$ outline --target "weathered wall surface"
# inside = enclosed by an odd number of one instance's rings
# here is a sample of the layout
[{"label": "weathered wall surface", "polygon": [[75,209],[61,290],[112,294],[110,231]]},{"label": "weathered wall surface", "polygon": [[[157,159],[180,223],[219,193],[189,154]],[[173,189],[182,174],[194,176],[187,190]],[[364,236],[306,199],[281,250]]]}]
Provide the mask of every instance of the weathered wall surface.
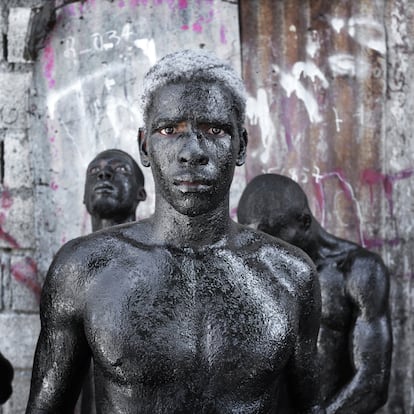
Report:
[{"label": "weathered wall surface", "polygon": [[[30,8],[42,0],[2,0],[0,7],[0,149],[0,349],[16,366],[15,394],[0,413],[22,413],[27,399],[31,362],[39,328],[38,299],[45,273],[55,252],[67,240],[90,231],[89,220],[82,203],[85,167],[96,153],[106,148],[117,147],[126,150],[138,159],[136,133],[141,120],[138,100],[142,75],[156,59],[171,51],[188,47],[204,47],[212,50],[241,70],[248,89],[247,126],[250,136],[248,165],[238,171],[232,190],[231,205],[233,217],[239,196],[246,182],[261,172],[280,172],[299,180],[309,196],[314,213],[331,232],[360,243],[380,253],[389,267],[391,275],[391,303],[395,344],[389,402],[382,413],[409,413],[413,411],[414,327],[412,280],[414,273],[413,237],[414,143],[411,124],[414,120],[414,2],[410,0],[364,0],[360,1],[296,0],[227,1],[221,0],[90,0],[59,7],[56,21],[35,61],[29,63],[24,54],[24,42],[30,19]],[[144,169],[150,199],[138,209],[138,217],[147,217],[153,209],[152,181],[148,169]]]},{"label": "weathered wall surface", "polygon": [[413,101],[413,25],[414,2],[401,0],[351,1],[245,1],[241,2],[240,12],[243,75],[249,91],[248,127],[250,134],[250,156],[246,171],[248,180],[260,173],[281,172],[299,181],[309,196],[316,216],[330,232],[357,242],[380,253],[389,267],[391,276],[391,303],[394,344],[393,363],[389,402],[381,411],[385,413],[413,413],[413,313],[412,309],[414,176],[414,143],[410,121],[414,120]]}]

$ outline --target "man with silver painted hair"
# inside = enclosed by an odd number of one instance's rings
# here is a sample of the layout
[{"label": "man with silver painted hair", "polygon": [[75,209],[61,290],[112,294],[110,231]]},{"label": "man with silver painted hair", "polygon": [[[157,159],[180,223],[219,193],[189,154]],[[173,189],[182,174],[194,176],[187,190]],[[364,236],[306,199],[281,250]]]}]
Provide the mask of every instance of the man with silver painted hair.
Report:
[{"label": "man with silver painted hair", "polygon": [[229,191],[235,167],[244,163],[247,139],[243,124],[245,105],[243,84],[233,69],[210,54],[199,51],[183,51],[166,56],[150,70],[144,81],[144,126],[139,133],[139,144],[142,164],[152,169],[155,185],[155,212],[148,219],[105,230],[67,243],[57,255],[49,271],[42,296],[42,327],[35,358],[31,393],[27,413],[70,413],[75,402],[87,360],[92,355],[95,371],[97,412],[106,414],[123,413],[206,413],[280,413],[278,395],[283,377],[291,384],[297,413],[320,413],[317,376],[314,367],[315,346],[320,314],[320,294],[314,266],[298,249],[236,223],[229,218]]}]

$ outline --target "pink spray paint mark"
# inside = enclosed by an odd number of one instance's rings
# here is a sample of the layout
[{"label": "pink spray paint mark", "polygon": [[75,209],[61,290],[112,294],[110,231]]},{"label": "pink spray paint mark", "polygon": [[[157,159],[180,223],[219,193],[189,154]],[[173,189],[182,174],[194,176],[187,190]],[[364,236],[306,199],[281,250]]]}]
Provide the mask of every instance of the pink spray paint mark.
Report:
[{"label": "pink spray paint mark", "polygon": [[181,26],[181,29],[184,30],[188,30],[189,28],[189,26],[188,25],[185,25]]},{"label": "pink spray paint mark", "polygon": [[76,15],[76,10],[74,5],[72,4],[68,6],[67,9],[69,15],[74,16]]},{"label": "pink spray paint mark", "polygon": [[316,200],[319,208],[322,214],[325,210],[325,196],[323,190],[322,184],[321,183],[318,179],[314,177],[312,181]]},{"label": "pink spray paint mark", "polygon": [[180,10],[185,9],[189,6],[188,5],[187,0],[178,0],[178,7]]},{"label": "pink spray paint mark", "polygon": [[53,136],[49,138],[49,141],[52,143],[54,143],[56,139],[55,136]]},{"label": "pink spray paint mark", "polygon": [[197,33],[201,33],[203,29],[201,24],[199,22],[195,22],[192,26],[192,30]]},{"label": "pink spray paint mark", "polygon": [[285,132],[285,141],[289,152],[293,149],[292,132],[290,118],[288,115],[289,110],[288,109],[290,105],[289,98],[283,97],[282,100],[282,109],[283,107],[282,116],[282,122],[284,126]]},{"label": "pink spray paint mark", "polygon": [[16,248],[16,249],[20,247],[16,240],[9,234],[6,232],[0,227],[0,239],[6,241],[9,245],[12,248]]},{"label": "pink spray paint mark", "polygon": [[5,189],[4,189],[1,195],[1,207],[4,209],[8,209],[12,206],[13,202],[13,200],[9,190]]},{"label": "pink spray paint mark", "polygon": [[401,239],[397,237],[392,239],[372,238],[367,237],[364,233],[363,240],[363,245],[368,249],[380,248],[386,245],[393,247],[399,245],[401,241]]},{"label": "pink spray paint mark", "polygon": [[414,168],[408,168],[396,173],[391,175],[382,173],[371,169],[366,169],[362,172],[361,176],[361,180],[363,184],[367,184],[370,188],[370,200],[373,204],[373,186],[377,184],[382,184],[386,199],[388,203],[391,217],[393,214],[393,186],[396,181],[404,179],[411,177],[414,173]]},{"label": "pink spray paint mark", "polygon": [[59,188],[58,184],[56,182],[52,181],[50,184],[50,188],[55,191]]},{"label": "pink spray paint mark", "polygon": [[53,88],[55,86],[54,71],[54,51],[52,46],[50,42],[49,41],[44,50],[44,57],[45,61],[44,72],[45,77],[46,77],[49,88]]},{"label": "pink spray paint mark", "polygon": [[[354,198],[351,186],[348,182],[342,169],[338,168],[329,173],[319,174],[313,177],[313,185],[317,202],[319,207],[322,214],[322,225],[324,225],[325,217],[325,205],[326,207],[325,196],[323,186],[324,181],[328,179],[333,177],[339,179],[339,185],[342,191],[347,199],[352,202]],[[357,220],[358,236],[359,242],[365,247],[364,241],[361,232],[361,226],[360,219],[357,215]]]},{"label": "pink spray paint mark", "polygon": [[34,260],[30,257],[26,257],[21,261],[16,263],[11,266],[11,273],[16,281],[21,283],[33,292],[36,298],[37,302],[40,302],[41,286],[37,279],[37,272],[38,274],[37,266]]},{"label": "pink spray paint mark", "polygon": [[9,233],[5,232],[1,226],[6,222],[6,216],[2,211],[0,214],[0,239],[6,241],[12,249],[13,248],[19,248],[20,246],[16,240]]},{"label": "pink spray paint mark", "polygon": [[84,10],[84,6],[82,2],[78,4],[78,9],[79,15],[82,15]]},{"label": "pink spray paint mark", "polygon": [[125,7],[125,3],[124,0],[119,0],[118,2],[118,6],[119,8],[123,8]]},{"label": "pink spray paint mark", "polygon": [[222,44],[227,44],[227,40],[226,35],[227,30],[225,26],[223,25],[221,25],[220,30],[220,40]]}]

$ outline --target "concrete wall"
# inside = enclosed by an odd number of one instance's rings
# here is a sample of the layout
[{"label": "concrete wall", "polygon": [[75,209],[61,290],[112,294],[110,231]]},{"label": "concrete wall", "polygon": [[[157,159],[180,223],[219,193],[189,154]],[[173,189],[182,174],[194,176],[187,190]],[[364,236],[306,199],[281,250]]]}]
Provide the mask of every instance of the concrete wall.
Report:
[{"label": "concrete wall", "polygon": [[[60,7],[53,28],[47,28],[47,13],[34,20],[32,7],[41,4],[41,0],[2,0],[0,7],[0,311],[0,349],[12,362],[16,369],[13,398],[0,409],[0,413],[22,413],[27,399],[32,358],[39,328],[38,301],[46,271],[54,254],[65,241],[90,231],[89,219],[82,202],[85,167],[97,152],[112,147],[124,149],[138,159],[136,132],[141,120],[138,101],[141,77],[153,62],[167,52],[188,47],[206,47],[230,62],[243,74],[249,92],[247,126],[250,134],[249,157],[246,167],[237,170],[231,197],[231,213],[234,217],[239,196],[246,182],[259,173],[277,171],[300,181],[309,195],[315,214],[331,232],[360,243],[380,253],[389,267],[391,275],[391,303],[395,344],[389,402],[382,413],[407,413],[413,411],[414,319],[412,307],[414,266],[413,243],[414,140],[410,121],[414,121],[414,4],[411,0],[313,1],[291,0],[234,1],[214,0],[89,0]],[[149,216],[153,208],[153,184],[148,170],[144,169],[149,197],[138,209],[138,218]],[[24,53],[27,42],[42,38],[42,28],[48,35],[36,55]],[[38,25],[30,31],[33,20]]]}]

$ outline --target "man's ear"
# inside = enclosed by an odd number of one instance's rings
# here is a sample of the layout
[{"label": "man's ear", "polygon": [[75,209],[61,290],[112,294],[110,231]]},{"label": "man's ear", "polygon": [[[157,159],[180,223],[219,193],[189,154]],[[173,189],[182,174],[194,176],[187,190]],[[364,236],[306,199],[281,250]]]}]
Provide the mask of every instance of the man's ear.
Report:
[{"label": "man's ear", "polygon": [[141,162],[143,166],[148,167],[150,166],[150,163],[147,151],[146,141],[146,137],[145,133],[144,128],[139,128],[138,133],[138,143],[140,155]]},{"label": "man's ear", "polygon": [[312,218],[311,214],[308,213],[304,213],[302,216],[302,222],[304,230],[308,230],[310,228],[312,220]]},{"label": "man's ear", "polygon": [[144,187],[140,187],[137,194],[137,200],[140,201],[145,201],[147,197],[147,195]]},{"label": "man's ear", "polygon": [[246,152],[248,140],[248,136],[247,132],[245,128],[243,128],[241,132],[240,137],[239,151],[236,162],[236,165],[239,166],[243,165],[245,161],[246,157]]}]

